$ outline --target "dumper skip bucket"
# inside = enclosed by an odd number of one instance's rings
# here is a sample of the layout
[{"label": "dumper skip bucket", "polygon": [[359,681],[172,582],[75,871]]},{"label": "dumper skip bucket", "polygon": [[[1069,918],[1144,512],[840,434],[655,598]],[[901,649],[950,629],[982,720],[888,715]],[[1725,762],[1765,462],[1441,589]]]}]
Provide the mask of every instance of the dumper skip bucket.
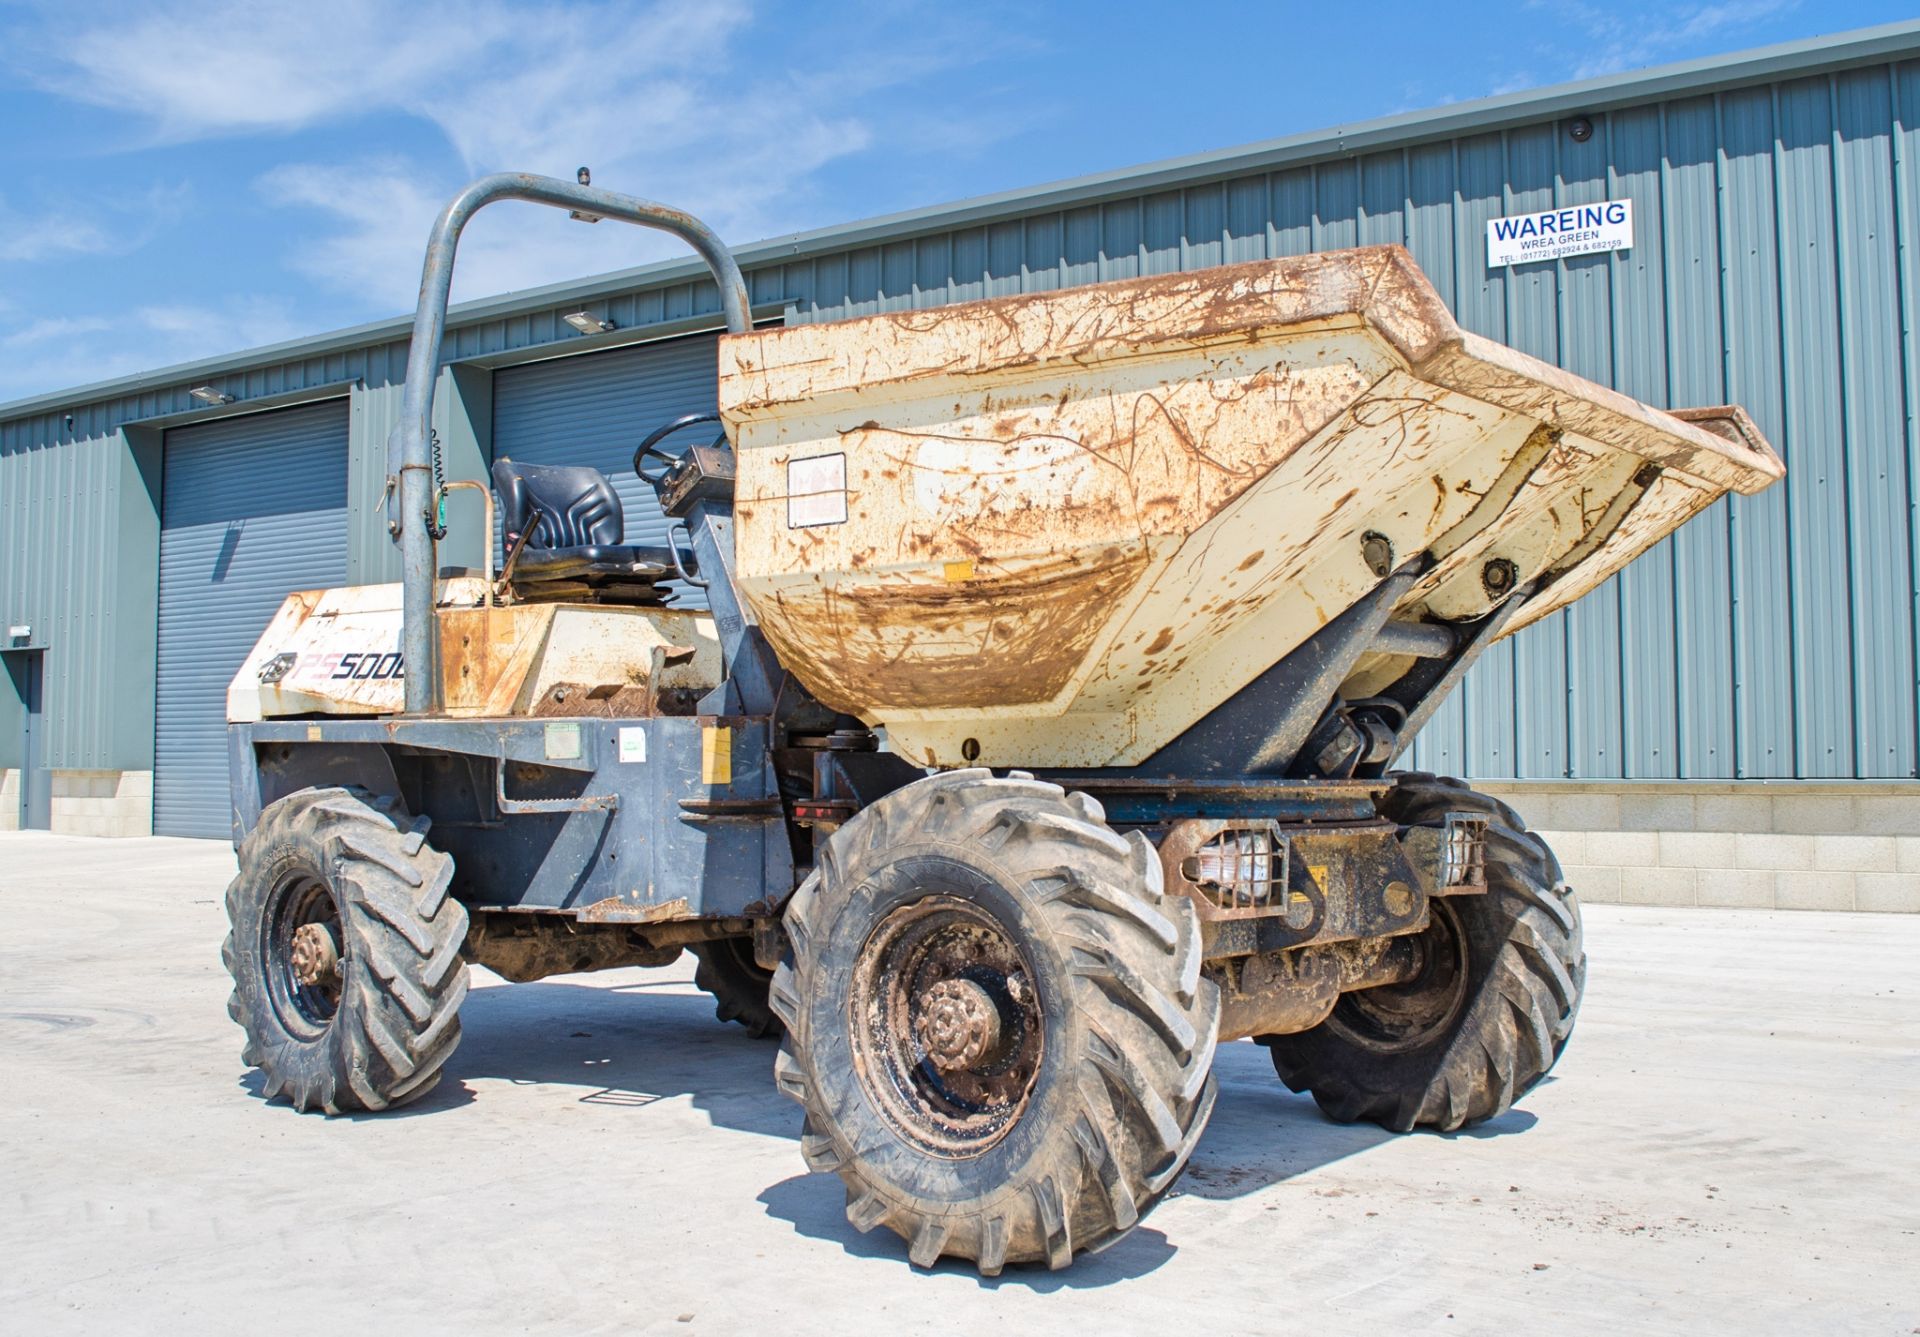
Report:
[{"label": "dumper skip bucket", "polygon": [[1538,588],[1509,630],[1572,602],[1727,491],[1758,492],[1783,474],[1780,460],[1738,409],[1670,415],[1462,329],[1402,247],[1367,248],[732,336],[720,343],[720,407],[737,451],[736,576],[763,630],[786,664],[824,702],[887,729],[894,749],[925,765],[1105,766],[1137,764],[1379,585],[1384,569],[1426,553],[1431,563],[1395,612],[1402,619],[1457,621],[1481,617],[1504,591],[1489,586],[1489,569]]}]

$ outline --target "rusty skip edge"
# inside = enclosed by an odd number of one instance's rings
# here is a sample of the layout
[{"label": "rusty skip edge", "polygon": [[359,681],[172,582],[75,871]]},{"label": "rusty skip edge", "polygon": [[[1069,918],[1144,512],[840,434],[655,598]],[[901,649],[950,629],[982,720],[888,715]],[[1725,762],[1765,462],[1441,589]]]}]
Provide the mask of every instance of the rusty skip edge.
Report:
[{"label": "rusty skip edge", "polygon": [[[731,432],[802,400],[816,411],[838,407],[833,401],[885,403],[890,384],[923,394],[926,380],[987,378],[1006,386],[1056,370],[1228,343],[1250,343],[1283,331],[1372,327],[1418,378],[1527,415],[1723,487],[1754,494],[1785,475],[1782,460],[1744,412],[1731,405],[1665,412],[1462,328],[1405,247],[1389,245],[1345,250],[867,317],[824,325],[782,327],[723,337],[720,348],[721,410]],[[962,345],[937,337],[942,325],[976,323],[987,337]],[[856,343],[873,353],[856,361],[843,352]],[[856,341],[847,332],[856,324],[868,327]]]}]

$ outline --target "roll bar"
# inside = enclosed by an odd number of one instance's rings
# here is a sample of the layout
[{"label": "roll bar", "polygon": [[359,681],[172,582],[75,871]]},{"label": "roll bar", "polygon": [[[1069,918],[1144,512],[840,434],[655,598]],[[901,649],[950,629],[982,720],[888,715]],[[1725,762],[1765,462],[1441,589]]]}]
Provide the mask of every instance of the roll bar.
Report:
[{"label": "roll bar", "polygon": [[712,230],[689,213],[650,201],[576,183],[524,173],[499,173],[476,179],[451,200],[436,220],[428,243],[409,351],[401,417],[389,439],[389,524],[402,546],[405,712],[424,715],[435,707],[437,690],[434,608],[434,546],[428,527],[432,491],[429,434],[456,251],[464,226],[480,208],[501,200],[522,200],[564,209],[587,220],[612,219],[670,232],[684,240],[704,261],[716,280],[727,331],[742,334],[750,329],[750,301],[744,278],[731,253]]}]

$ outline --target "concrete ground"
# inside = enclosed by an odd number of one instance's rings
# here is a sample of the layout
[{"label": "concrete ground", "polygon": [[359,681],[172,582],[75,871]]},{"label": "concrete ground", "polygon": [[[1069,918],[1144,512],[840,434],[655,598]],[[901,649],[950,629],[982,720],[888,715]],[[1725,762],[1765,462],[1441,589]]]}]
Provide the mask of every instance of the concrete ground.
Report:
[{"label": "concrete ground", "polygon": [[772,1047],[715,1021],[687,966],[506,986],[478,971],[462,1045],[432,1096],[399,1114],[327,1121],[260,1100],[256,1075],[241,1071],[218,955],[231,853],[216,843],[0,834],[0,1330],[11,1332],[375,1333],[524,1331],[714,1333],[1014,1332],[1917,1333],[1920,1322],[1920,917],[1596,907],[1589,912],[1590,988],[1578,1031],[1557,1073],[1504,1118],[1466,1135],[1404,1137],[1330,1124],[1275,1080],[1263,1051],[1248,1042],[1221,1047],[1218,1112],[1178,1192],[1121,1244],[1060,1274],[1019,1270],[988,1282],[955,1265],[916,1273],[892,1235],[857,1236],[845,1222],[837,1180],[802,1172],[796,1112],[771,1084]]}]

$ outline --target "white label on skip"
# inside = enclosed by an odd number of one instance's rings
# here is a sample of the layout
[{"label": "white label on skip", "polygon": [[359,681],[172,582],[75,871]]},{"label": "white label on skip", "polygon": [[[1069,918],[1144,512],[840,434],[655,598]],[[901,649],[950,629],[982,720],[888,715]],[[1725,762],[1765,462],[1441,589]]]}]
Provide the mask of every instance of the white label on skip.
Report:
[{"label": "white label on skip", "polygon": [[647,733],[644,727],[623,727],[618,730],[618,758],[621,763],[645,763],[647,754]]},{"label": "white label on skip", "polygon": [[836,454],[789,461],[787,466],[788,528],[812,527],[843,524],[847,519],[845,455]]}]

